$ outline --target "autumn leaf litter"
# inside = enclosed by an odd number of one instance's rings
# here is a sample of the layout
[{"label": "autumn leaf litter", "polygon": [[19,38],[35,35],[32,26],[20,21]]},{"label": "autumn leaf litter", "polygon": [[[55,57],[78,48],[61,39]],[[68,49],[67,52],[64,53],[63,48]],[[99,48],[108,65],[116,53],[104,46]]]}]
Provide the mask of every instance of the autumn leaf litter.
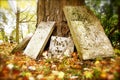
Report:
[{"label": "autumn leaf litter", "polygon": [[[14,43],[13,44],[7,43],[2,43],[0,46],[0,80],[99,80],[97,79],[106,80],[119,80],[120,78],[120,65],[119,60],[120,62],[120,56],[118,55],[115,56],[111,58],[103,58],[105,59],[100,58],[93,60],[80,61],[77,53],[75,52],[74,52],[70,55],[73,57],[68,57],[64,56],[63,58],[59,60],[59,59],[48,58],[48,56],[44,55],[37,60],[31,59],[30,57],[23,55],[23,53],[18,52],[14,54],[10,54],[11,50],[17,45]],[[117,54],[120,53],[119,49],[118,51],[117,49]],[[45,53],[46,55],[47,51],[46,51],[42,53]]]}]

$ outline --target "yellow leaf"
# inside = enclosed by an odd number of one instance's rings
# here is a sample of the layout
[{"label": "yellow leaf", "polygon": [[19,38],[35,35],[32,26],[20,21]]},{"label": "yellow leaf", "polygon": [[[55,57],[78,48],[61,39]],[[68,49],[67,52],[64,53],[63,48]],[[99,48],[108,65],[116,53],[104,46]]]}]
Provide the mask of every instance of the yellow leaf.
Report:
[{"label": "yellow leaf", "polygon": [[10,7],[8,3],[8,0],[0,0],[0,8],[10,9]]}]

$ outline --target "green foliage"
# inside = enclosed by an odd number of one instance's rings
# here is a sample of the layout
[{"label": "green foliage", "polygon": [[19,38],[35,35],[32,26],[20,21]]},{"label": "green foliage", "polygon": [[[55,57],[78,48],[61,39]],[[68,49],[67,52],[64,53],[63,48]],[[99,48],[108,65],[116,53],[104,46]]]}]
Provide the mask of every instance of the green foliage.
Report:
[{"label": "green foliage", "polygon": [[120,75],[118,72],[116,72],[114,73],[115,79],[113,80],[119,80],[120,78],[119,74]]},{"label": "green foliage", "polygon": [[96,78],[100,78],[99,77],[101,73],[99,69],[95,68],[96,69],[92,69],[94,70],[93,74]]},{"label": "green foliage", "polygon": [[88,79],[92,79],[93,78],[93,74],[91,72],[87,71],[85,73],[85,77]]},{"label": "green foliage", "polygon": [[120,56],[120,50],[118,49],[116,49],[114,50],[115,54],[116,54]]},{"label": "green foliage", "polygon": [[120,1],[118,0],[111,0],[112,4],[116,6],[120,6]]},{"label": "green foliage", "polygon": [[101,17],[101,22],[104,28],[105,32],[109,37],[110,35],[112,30],[116,29],[116,26],[118,22],[118,16],[115,14],[113,15],[109,18],[106,18],[109,16],[105,15],[102,19]]},{"label": "green foliage", "polygon": [[[7,23],[7,18],[5,14],[1,11],[0,12],[0,16],[3,16],[1,17],[4,23]],[[0,27],[2,25],[0,22]]]},{"label": "green foliage", "polygon": [[120,33],[117,29],[117,31],[115,31],[113,36],[110,36],[110,39],[114,47],[118,48],[119,50],[120,48],[120,42],[118,40],[120,37]]},{"label": "green foliage", "polygon": [[50,68],[50,67],[45,66],[43,67],[44,73],[44,75],[47,75],[51,73]]},{"label": "green foliage", "polygon": [[102,25],[104,29],[106,34],[110,40],[113,46],[116,47],[120,46],[120,42],[118,42],[119,40],[120,33],[118,29],[118,18],[117,9],[117,5],[118,7],[120,2],[117,0],[113,1],[115,0],[111,0],[109,1],[111,2],[102,0],[96,1],[98,0],[94,0],[90,1],[92,0],[89,1],[85,4],[89,7],[90,7],[100,20]]}]

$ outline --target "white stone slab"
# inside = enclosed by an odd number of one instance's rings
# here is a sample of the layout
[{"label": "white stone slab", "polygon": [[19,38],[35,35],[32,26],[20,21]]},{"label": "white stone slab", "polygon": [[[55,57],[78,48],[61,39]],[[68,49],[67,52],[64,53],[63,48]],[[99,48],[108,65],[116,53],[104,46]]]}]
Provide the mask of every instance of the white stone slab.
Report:
[{"label": "white stone slab", "polygon": [[34,59],[36,59],[39,53],[41,54],[44,49],[47,42],[54,28],[54,26],[55,22],[51,21],[49,22],[41,22],[38,26],[33,36],[27,46],[25,50],[24,49],[24,54]]},{"label": "white stone slab", "polygon": [[68,37],[64,37],[52,36],[51,38],[49,50],[50,53],[49,54],[53,55],[51,57],[55,58],[59,58],[65,56],[70,56],[71,54],[74,50],[74,44],[71,38],[70,37],[66,38]]}]

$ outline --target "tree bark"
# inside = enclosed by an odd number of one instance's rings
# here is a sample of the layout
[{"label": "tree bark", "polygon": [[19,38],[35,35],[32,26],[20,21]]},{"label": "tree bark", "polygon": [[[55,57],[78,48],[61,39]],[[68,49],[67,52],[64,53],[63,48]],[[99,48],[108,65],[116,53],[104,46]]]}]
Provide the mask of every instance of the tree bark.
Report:
[{"label": "tree bark", "polygon": [[36,26],[38,26],[38,24],[42,21],[55,21],[56,23],[55,28],[56,26],[55,32],[54,30],[53,35],[62,36],[69,36],[69,30],[66,19],[65,18],[63,11],[63,7],[66,6],[80,6],[85,4],[85,1],[83,0],[38,0],[37,7],[37,24]]},{"label": "tree bark", "polygon": [[17,9],[16,18],[16,42],[19,43],[19,23],[20,13],[19,9]]},{"label": "tree bark", "polygon": [[[118,30],[120,33],[120,4],[118,7]],[[120,45],[120,35],[118,39],[119,43]]]}]

